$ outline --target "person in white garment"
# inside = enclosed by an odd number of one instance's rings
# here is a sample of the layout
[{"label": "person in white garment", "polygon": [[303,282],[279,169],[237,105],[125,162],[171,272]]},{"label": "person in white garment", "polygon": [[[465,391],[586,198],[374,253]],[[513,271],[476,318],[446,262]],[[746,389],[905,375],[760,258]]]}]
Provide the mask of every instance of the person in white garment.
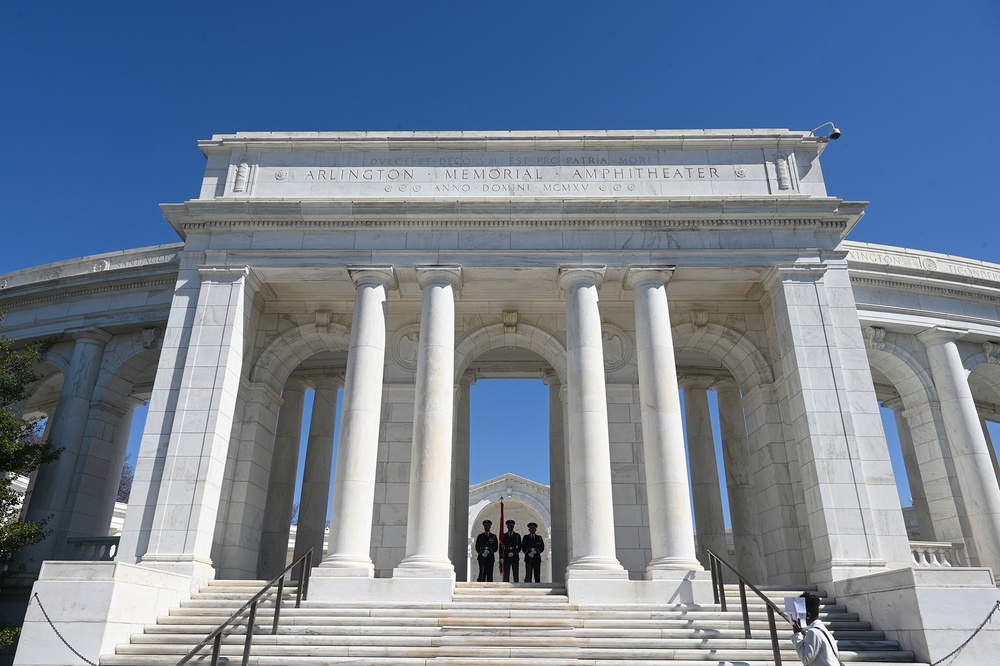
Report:
[{"label": "person in white garment", "polygon": [[836,640],[822,621],[818,619],[819,611],[819,599],[816,595],[804,593],[806,612],[806,626],[802,627],[796,620],[793,624],[793,633],[791,640],[800,659],[805,666],[841,666],[837,644]]}]

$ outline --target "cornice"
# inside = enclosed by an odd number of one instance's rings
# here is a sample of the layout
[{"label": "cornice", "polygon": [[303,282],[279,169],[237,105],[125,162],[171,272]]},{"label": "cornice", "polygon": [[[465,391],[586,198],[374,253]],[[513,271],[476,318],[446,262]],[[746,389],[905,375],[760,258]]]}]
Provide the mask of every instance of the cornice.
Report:
[{"label": "cornice", "polygon": [[920,292],[966,300],[973,299],[995,304],[1000,302],[1000,285],[988,288],[968,286],[967,288],[956,288],[956,286],[946,286],[947,283],[926,281],[916,281],[904,278],[896,279],[889,277],[873,277],[869,275],[861,275],[854,271],[850,271],[850,280],[852,285],[882,289],[889,289],[901,291]]},{"label": "cornice", "polygon": [[481,150],[680,150],[703,149],[736,150],[770,147],[820,152],[828,142],[827,137],[812,136],[811,132],[770,128],[762,129],[676,130],[567,130],[545,131],[453,131],[431,132],[255,132],[215,135],[209,140],[199,141],[199,146],[205,155],[234,149],[301,150],[424,150],[428,151]]},{"label": "cornice", "polygon": [[[4,300],[0,297],[0,301],[5,309],[13,309],[31,306],[53,301],[71,299],[105,293],[135,290],[147,290],[161,288],[173,288],[176,283],[176,275],[166,278],[156,278],[106,283],[94,286],[87,286],[76,288],[66,288],[57,284],[53,285],[51,289],[37,295],[18,299]],[[0,296],[4,295],[0,291]]]}]

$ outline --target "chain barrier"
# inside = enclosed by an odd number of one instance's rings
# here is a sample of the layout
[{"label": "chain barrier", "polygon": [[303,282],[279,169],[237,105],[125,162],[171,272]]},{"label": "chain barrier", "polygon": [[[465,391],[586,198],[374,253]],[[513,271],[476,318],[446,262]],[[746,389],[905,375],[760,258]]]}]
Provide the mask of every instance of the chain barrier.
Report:
[{"label": "chain barrier", "polygon": [[36,592],[33,595],[32,600],[37,601],[39,607],[49,625],[62,642],[72,653],[91,666],[99,666],[90,660],[89,660],[71,646],[57,629],[52,621],[49,617]]},{"label": "chain barrier", "polygon": [[960,653],[990,621],[992,617],[1000,607],[1000,601],[997,601],[994,606],[985,619],[966,641],[965,641],[956,649],[941,659],[931,664],[931,666],[938,666],[947,660]]}]

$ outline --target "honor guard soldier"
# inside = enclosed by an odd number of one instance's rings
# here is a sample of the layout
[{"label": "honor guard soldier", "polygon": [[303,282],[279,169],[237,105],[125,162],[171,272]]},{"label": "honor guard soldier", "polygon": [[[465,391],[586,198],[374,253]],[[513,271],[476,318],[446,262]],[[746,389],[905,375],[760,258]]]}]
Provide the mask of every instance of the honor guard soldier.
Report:
[{"label": "honor guard soldier", "polygon": [[503,582],[510,582],[512,571],[514,583],[518,581],[519,564],[522,538],[518,533],[514,531],[515,521],[508,518],[506,522],[507,531],[503,535],[503,551],[502,555],[503,571]]},{"label": "honor guard soldier", "polygon": [[482,524],[485,530],[476,537],[476,548],[479,570],[477,582],[493,582],[493,572],[495,564],[495,554],[499,547],[497,536],[490,531],[493,522],[489,520],[484,520]]},{"label": "honor guard soldier", "polygon": [[521,542],[521,548],[525,555],[525,575],[524,582],[532,582],[532,576],[535,583],[540,582],[540,572],[541,554],[544,550],[544,542],[541,536],[536,534],[537,523],[529,522],[527,526],[529,530],[529,534],[523,536]]}]

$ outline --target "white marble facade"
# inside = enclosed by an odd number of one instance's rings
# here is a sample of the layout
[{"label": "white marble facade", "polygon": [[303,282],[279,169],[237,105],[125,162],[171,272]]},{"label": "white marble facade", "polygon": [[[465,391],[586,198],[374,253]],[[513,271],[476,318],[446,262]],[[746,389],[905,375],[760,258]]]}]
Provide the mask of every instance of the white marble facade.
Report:
[{"label": "white marble facade", "polygon": [[[468,502],[469,386],[480,378],[538,378],[550,386],[549,433],[551,508],[545,519],[551,580],[564,581],[573,600],[640,598],[703,578],[704,548],[725,549],[721,495],[731,504],[734,564],[759,583],[818,583],[868,600],[885,625],[887,589],[918,589],[928,577],[899,577],[916,565],[900,509],[878,405],[895,408],[922,540],[964,553],[979,600],[996,596],[991,572],[1000,567],[1000,499],[995,452],[982,423],[1000,415],[1000,265],[844,240],[866,207],[828,195],[818,160],[827,139],[788,130],[623,132],[249,133],[216,136],[199,144],[208,162],[199,198],[162,207],[182,243],[78,259],[0,276],[5,333],[30,342],[57,335],[24,413],[49,416],[51,438],[67,452],[36,476],[28,516],[55,515],[54,534],[29,554],[36,561],[68,558],[67,539],[106,535],[132,411],[148,400],[148,415],[114,572],[100,577],[105,588],[143,592],[159,574],[166,604],[183,580],[269,577],[281,566],[288,537],[299,429],[304,417],[313,421],[295,550],[322,543],[323,510],[333,502],[329,548],[317,561],[314,594],[384,595],[388,580],[401,598],[446,599],[468,570]],[[710,391],[718,397],[727,483],[721,485],[705,405]],[[36,586],[55,596],[71,565],[44,570]],[[32,645],[30,610],[19,663],[49,664]],[[126,632],[111,608],[99,651]],[[312,415],[303,415],[302,394],[311,389],[318,395]],[[339,414],[329,397],[342,387],[344,407]],[[334,428],[340,431],[339,457],[330,456]],[[693,585],[689,601],[704,600],[705,586]]]}]

